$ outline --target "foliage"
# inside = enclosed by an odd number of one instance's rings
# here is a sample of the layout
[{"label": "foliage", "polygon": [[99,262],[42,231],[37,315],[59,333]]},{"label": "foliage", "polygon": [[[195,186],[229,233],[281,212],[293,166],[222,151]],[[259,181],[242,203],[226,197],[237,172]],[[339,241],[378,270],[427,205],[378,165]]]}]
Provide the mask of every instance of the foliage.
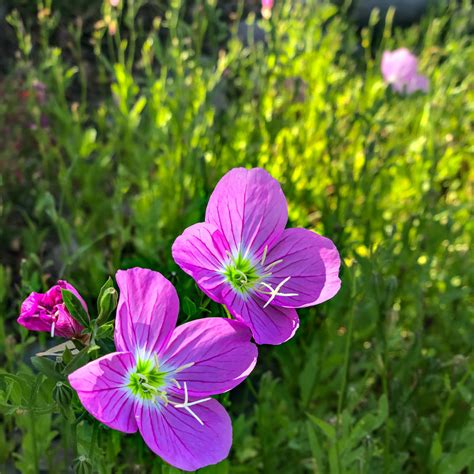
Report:
[{"label": "foliage", "polygon": [[[474,93],[471,1],[455,2],[405,30],[390,28],[390,13],[384,28],[376,13],[359,35],[340,10],[328,3],[277,1],[271,20],[265,21],[250,13],[244,18],[241,2],[230,15],[211,0],[198,0],[185,10],[181,0],[171,0],[168,9],[138,0],[114,8],[107,2],[95,9],[90,20],[59,15],[48,0],[40,1],[34,21],[12,10],[8,19],[18,38],[17,62],[0,85],[0,132],[6,140],[0,150],[0,425],[0,467],[14,465],[22,472],[63,472],[74,463],[76,471],[177,473],[150,453],[139,438],[111,431],[82,415],[77,397],[67,392],[65,373],[111,346],[109,314],[116,301],[109,281],[101,291],[112,299],[99,301],[100,321],[91,322],[94,352],[74,356],[70,351],[57,358],[30,357],[53,344],[45,334],[33,335],[14,324],[19,302],[31,291],[40,291],[64,276],[91,302],[103,283],[116,269],[139,265],[158,270],[175,283],[181,296],[180,322],[224,311],[205,297],[171,259],[170,245],[185,227],[202,219],[210,191],[224,172],[235,166],[262,166],[281,182],[289,201],[291,224],[310,228],[333,239],[344,257],[343,288],[334,300],[300,313],[302,324],[294,340],[275,348],[261,347],[259,367],[242,387],[222,399],[234,417],[234,444],[230,458],[219,466],[203,469],[201,473],[387,473],[408,472],[453,473],[474,471],[472,392],[473,265],[468,256],[472,240],[472,128]],[[421,69],[430,79],[430,93],[401,96],[384,87],[379,70],[381,51],[406,46],[420,55]]]}]

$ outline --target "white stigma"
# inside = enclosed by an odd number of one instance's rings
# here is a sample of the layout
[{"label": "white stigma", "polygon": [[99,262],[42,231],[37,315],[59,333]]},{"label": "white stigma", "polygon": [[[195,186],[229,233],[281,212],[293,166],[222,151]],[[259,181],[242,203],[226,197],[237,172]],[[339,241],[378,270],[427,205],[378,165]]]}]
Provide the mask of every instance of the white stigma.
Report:
[{"label": "white stigma", "polygon": [[53,338],[55,334],[55,324],[58,318],[59,314],[59,310],[57,310],[53,316],[52,315],[53,320],[51,328],[51,337]]},{"label": "white stigma", "polygon": [[283,285],[289,281],[291,277],[289,276],[283,280],[274,288],[268,283],[262,282],[260,284],[267,288],[270,291],[260,291],[261,293],[270,295],[270,297],[264,305],[263,308],[265,308],[278,296],[285,297],[298,296],[298,293],[281,293],[280,290],[283,286]]},{"label": "white stigma", "polygon": [[187,384],[188,383],[184,382],[184,398],[185,396],[184,403],[175,404],[174,402],[173,405],[177,408],[183,408],[192,416],[204,427],[204,423],[195,412],[192,411],[190,407],[194,405],[196,405],[212,399],[210,397],[190,402],[189,401],[187,386]]}]

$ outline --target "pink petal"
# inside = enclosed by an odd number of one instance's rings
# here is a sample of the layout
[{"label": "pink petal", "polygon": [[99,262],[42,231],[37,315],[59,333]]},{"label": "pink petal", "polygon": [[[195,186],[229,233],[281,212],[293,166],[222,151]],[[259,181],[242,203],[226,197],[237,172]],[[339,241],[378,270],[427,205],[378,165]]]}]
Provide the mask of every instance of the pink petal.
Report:
[{"label": "pink petal", "polygon": [[233,251],[240,249],[245,250],[252,249],[254,256],[259,257],[266,245],[270,248],[278,239],[286,224],[288,216],[286,200],[280,185],[269,173],[262,169],[256,168],[249,170],[242,168],[235,168],[228,172],[218,183],[209,200],[206,213],[206,222],[213,224],[222,231]]},{"label": "pink petal", "polygon": [[[273,274],[264,281],[274,288],[287,277],[291,277],[280,289],[280,293],[295,294],[298,296],[277,296],[271,301],[272,305],[285,307],[300,308],[319,304],[331,298],[339,291],[341,284],[339,277],[340,259],[338,251],[331,240],[306,229],[298,228],[285,229],[279,242],[270,250],[266,259],[265,266],[279,260],[283,260],[269,270]],[[265,302],[269,299],[268,295],[258,294]]]},{"label": "pink petal", "polygon": [[224,277],[219,272],[223,267],[223,263],[226,258],[226,251],[231,250],[220,230],[214,224],[204,223],[198,223],[187,228],[175,241],[172,247],[172,254],[175,261],[184,271],[194,278],[201,289],[211,298],[220,303],[222,299],[221,293],[223,289],[224,281]]},{"label": "pink petal", "polygon": [[58,317],[55,323],[55,335],[66,338],[76,337],[80,335],[83,329],[84,329],[82,325],[77,322],[69,313],[63,304],[57,306],[58,313]]},{"label": "pink petal", "polygon": [[252,335],[248,327],[237,321],[220,318],[205,318],[187,323],[176,328],[168,345],[164,352],[163,361],[167,368],[172,367],[176,369],[192,362],[194,364],[190,367],[178,372],[175,377],[182,385],[186,382],[189,393],[198,396],[206,396],[225,392],[233,388],[245,379],[253,369],[257,360],[258,351],[256,346],[250,342]]},{"label": "pink petal", "polygon": [[406,92],[409,94],[419,91],[426,92],[428,92],[429,88],[429,82],[426,76],[421,75],[417,74],[409,81],[406,87]]},{"label": "pink petal", "polygon": [[171,283],[158,272],[140,268],[134,268],[125,271],[121,270],[117,272],[116,279],[121,292],[118,304],[115,332],[115,344],[118,351],[128,351],[135,353],[137,349],[147,352],[154,352],[159,353],[161,349],[165,347],[176,325],[179,308],[179,300],[175,289]]},{"label": "pink petal", "polygon": [[132,354],[125,352],[109,354],[91,362],[72,373],[68,378],[71,385],[77,392],[80,400],[86,410],[98,420],[111,428],[128,433],[134,433],[138,429],[134,417],[134,409],[135,399],[130,390],[126,388],[127,382],[126,375],[135,365]]},{"label": "pink petal", "polygon": [[205,425],[200,424],[194,417],[182,408],[177,408],[170,404],[166,406],[149,404],[137,405],[136,412],[137,421],[141,435],[150,449],[174,467],[188,471],[193,471],[206,466],[218,463],[227,457],[232,443],[232,427],[230,418],[226,410],[214,399],[192,406],[192,409]]},{"label": "pink petal", "polygon": [[385,82],[393,85],[394,89],[401,91],[403,88],[412,77],[417,74],[418,60],[407,48],[401,48],[391,52],[386,50],[383,54],[381,64],[381,69]]},{"label": "pink petal", "polygon": [[232,293],[226,302],[226,305],[232,315],[243,322],[250,327],[256,344],[265,344],[278,345],[283,343],[292,338],[299,326],[299,319],[296,310],[292,308],[283,308],[270,305],[265,308],[263,308],[265,302],[255,295],[250,295],[245,299],[237,293]]},{"label": "pink petal", "polygon": [[39,310],[38,307],[41,303],[44,297],[44,294],[33,292],[23,301],[21,306],[20,315],[17,320],[18,324],[23,326],[30,330],[37,331],[42,331],[49,332],[51,329],[52,319],[48,312]]}]

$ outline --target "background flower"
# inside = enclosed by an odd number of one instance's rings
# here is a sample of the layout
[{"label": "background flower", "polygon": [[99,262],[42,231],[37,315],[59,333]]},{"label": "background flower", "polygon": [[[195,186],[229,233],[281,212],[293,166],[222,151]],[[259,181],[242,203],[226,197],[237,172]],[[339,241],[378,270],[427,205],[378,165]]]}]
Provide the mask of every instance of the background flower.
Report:
[{"label": "background flower", "polygon": [[386,83],[391,85],[394,90],[398,92],[410,94],[419,91],[427,92],[429,88],[429,83],[427,77],[418,73],[418,61],[416,57],[405,48],[401,48],[394,51],[385,51],[382,56],[381,69],[383,77]]}]

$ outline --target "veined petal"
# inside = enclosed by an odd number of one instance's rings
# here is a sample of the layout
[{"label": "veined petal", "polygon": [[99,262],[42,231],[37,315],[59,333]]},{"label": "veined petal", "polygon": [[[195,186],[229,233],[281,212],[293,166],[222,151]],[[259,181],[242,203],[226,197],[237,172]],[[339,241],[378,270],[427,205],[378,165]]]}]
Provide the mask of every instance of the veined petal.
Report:
[{"label": "veined petal", "polygon": [[172,367],[176,369],[186,367],[176,373],[175,378],[182,386],[185,381],[190,394],[196,396],[203,396],[223,393],[233,388],[245,379],[253,369],[257,361],[258,351],[256,346],[250,342],[252,335],[248,327],[241,322],[220,318],[205,318],[184,324],[175,329],[168,346],[165,350],[163,356],[163,363],[167,368]]},{"label": "veined petal", "polygon": [[134,353],[139,349],[145,353],[159,353],[166,345],[176,324],[179,308],[179,300],[175,289],[171,283],[158,272],[140,268],[133,268],[125,271],[121,270],[117,272],[116,279],[121,292],[118,304],[114,338],[117,351],[129,351]]},{"label": "veined petal", "polygon": [[206,466],[218,463],[227,457],[232,443],[232,431],[231,420],[225,409],[215,400],[211,400],[192,406],[192,410],[202,422],[202,426],[186,409],[174,407],[171,403],[166,406],[147,403],[136,407],[136,420],[141,434],[145,442],[151,450],[173,466],[188,471],[193,471]]},{"label": "veined petal", "polygon": [[283,308],[270,305],[264,309],[265,302],[259,298],[254,294],[249,295],[245,298],[235,293],[230,295],[225,303],[231,314],[239,320],[244,322],[251,329],[254,339],[257,344],[265,344],[278,345],[283,343],[292,338],[299,326],[299,319],[296,310],[291,308]]},{"label": "veined petal", "polygon": [[[284,280],[290,278],[279,288],[279,293],[286,296],[275,296],[271,301],[271,305],[289,308],[299,308],[319,304],[331,298],[339,291],[341,284],[339,277],[340,259],[338,251],[331,240],[306,229],[300,228],[292,228],[284,231],[280,240],[268,253],[265,263],[272,275],[264,280],[274,289]],[[261,298],[267,302],[271,295],[258,293]],[[260,286],[259,288],[268,293],[270,288]],[[280,262],[273,266],[273,262]]]},{"label": "veined petal", "polygon": [[230,251],[230,248],[222,233],[215,225],[207,223],[198,223],[187,228],[175,241],[172,247],[172,254],[175,261],[185,272],[192,276],[201,289],[211,298],[218,302],[221,302],[221,293],[225,284],[223,275],[219,273],[222,269],[227,256],[226,252]]},{"label": "veined petal", "polygon": [[280,185],[265,169],[256,168],[248,170],[243,168],[235,168],[222,177],[211,195],[206,212],[206,222],[213,224],[222,231],[230,246],[232,251],[252,251],[254,257],[258,257],[263,253],[265,246],[271,247],[278,239],[285,227],[288,218],[287,203]]},{"label": "veined petal", "polygon": [[133,355],[127,352],[112,353],[90,362],[69,375],[68,379],[72,387],[76,390],[80,400],[86,410],[102,423],[114,429],[128,433],[134,433],[138,429],[134,417],[134,408],[135,400],[130,390],[126,386],[127,382],[126,375],[133,367],[135,362]]}]

